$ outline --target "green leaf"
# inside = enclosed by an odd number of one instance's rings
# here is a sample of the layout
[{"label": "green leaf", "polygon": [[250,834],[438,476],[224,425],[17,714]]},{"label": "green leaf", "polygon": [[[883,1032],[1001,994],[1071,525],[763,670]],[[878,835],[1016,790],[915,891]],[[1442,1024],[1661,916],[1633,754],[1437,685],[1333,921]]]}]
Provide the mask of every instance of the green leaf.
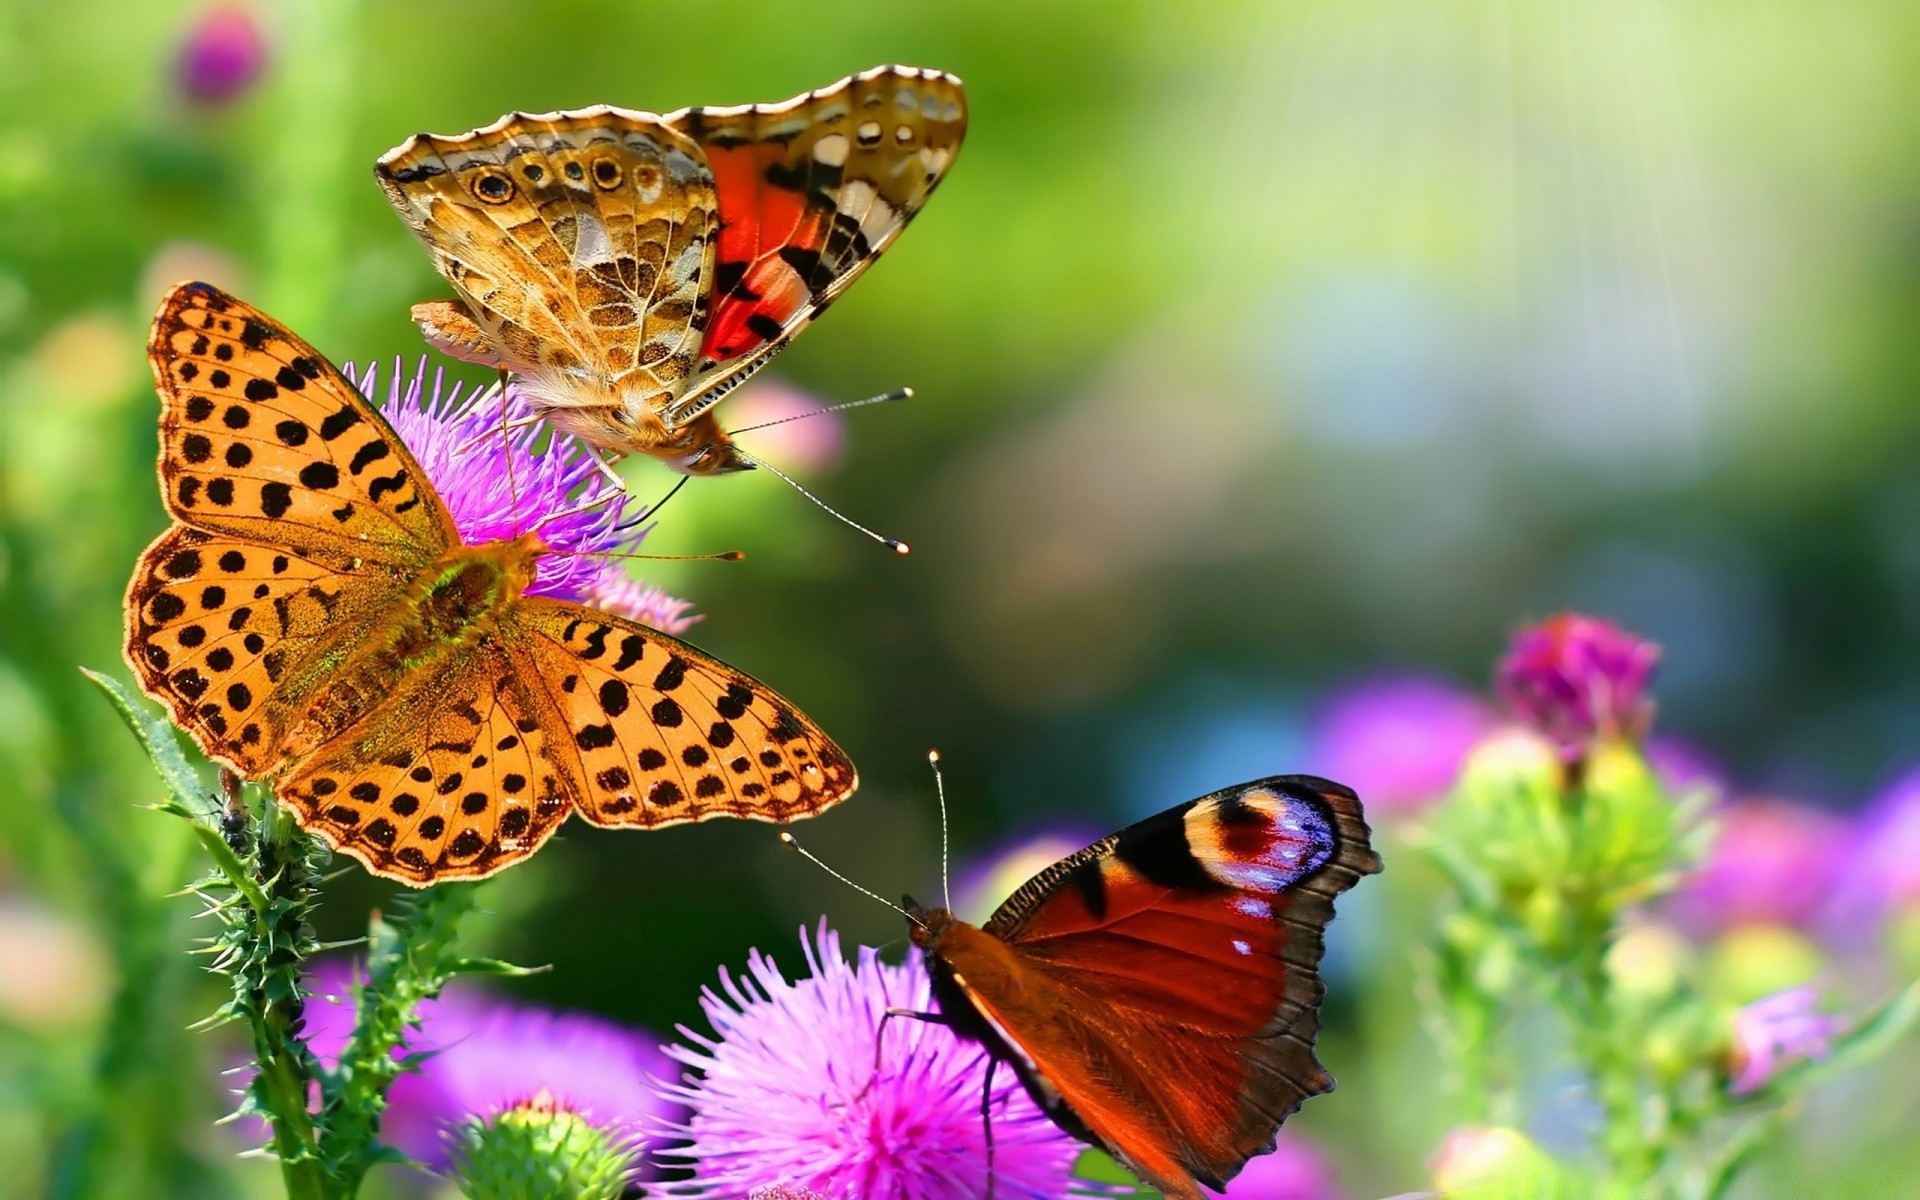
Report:
[{"label": "green leaf", "polygon": [[172,803],[162,808],[199,821],[213,821],[218,813],[208,788],[182,752],[171,725],[153,712],[143,699],[113,677],[81,667],[82,673],[100,688],[141,743],[156,771],[168,789]]}]

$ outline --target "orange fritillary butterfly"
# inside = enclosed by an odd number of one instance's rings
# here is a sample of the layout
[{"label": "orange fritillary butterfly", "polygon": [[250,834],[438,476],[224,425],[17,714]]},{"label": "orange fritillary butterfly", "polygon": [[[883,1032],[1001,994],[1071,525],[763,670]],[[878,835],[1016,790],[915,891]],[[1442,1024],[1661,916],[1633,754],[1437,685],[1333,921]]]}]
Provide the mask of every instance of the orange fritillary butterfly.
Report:
[{"label": "orange fritillary butterfly", "polygon": [[460,136],[416,135],[378,159],[375,175],[395,208],[461,298],[415,305],[412,315],[431,343],[453,356],[516,373],[526,394],[558,426],[607,451],[648,453],[687,474],[716,474],[750,467],[715,420],[712,406],[780,351],[886,249],[941,181],[958,151],[966,126],[966,99],[959,79],[935,70],[884,65],[778,104],[683,109],[665,116],[605,106],[543,114],[514,113]]},{"label": "orange fritillary butterfly", "polygon": [[583,605],[523,594],[546,547],[536,534],[469,545],[407,447],[353,385],[311,346],[258,310],[203,283],[173,288],[154,321],[148,351],[162,401],[159,478],[172,525],[140,557],[126,599],[125,655],[142,685],[211,758],[250,778],[268,777],[301,824],[379,875],[414,886],[486,876],[532,854],[575,809],[593,825],[651,827],[729,816],[780,822],[810,816],[846,798],[857,785],[852,763],[813,723],[765,686],[669,635]]}]

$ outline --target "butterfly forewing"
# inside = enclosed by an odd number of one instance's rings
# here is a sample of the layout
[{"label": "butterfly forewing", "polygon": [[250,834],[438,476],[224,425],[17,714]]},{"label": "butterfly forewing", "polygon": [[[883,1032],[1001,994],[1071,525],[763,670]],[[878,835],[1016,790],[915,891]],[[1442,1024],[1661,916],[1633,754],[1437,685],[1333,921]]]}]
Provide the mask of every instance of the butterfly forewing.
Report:
[{"label": "butterfly forewing", "polygon": [[1054,866],[1016,893],[980,932],[1009,949],[1020,986],[997,985],[995,974],[958,965],[969,997],[1099,1140],[1173,1194],[1192,1195],[1193,1179],[1219,1186],[1253,1155],[1271,1148],[1277,1126],[1308,1097],[1333,1087],[1312,1050],[1323,987],[1316,972],[1334,896],[1379,867],[1353,793],[1323,779],[1277,777],[1213,794],[1146,820]]},{"label": "butterfly forewing", "polygon": [[522,676],[536,681],[548,720],[563,724],[554,736],[555,756],[578,781],[582,815],[595,824],[655,826],[726,816],[782,821],[813,815],[851,794],[858,780],[849,759],[812,722],[765,686],[659,631],[579,606],[535,600],[518,613],[514,653],[525,665]]},{"label": "butterfly forewing", "polygon": [[381,158],[376,171],[388,197],[465,301],[465,311],[444,302],[416,307],[415,318],[433,341],[459,356],[515,370],[540,400],[558,407],[611,407],[628,397],[670,396],[694,368],[708,315],[704,297],[711,268],[715,201],[711,175],[697,147],[652,115],[602,106],[570,112],[509,115],[493,125],[455,138],[420,134]]},{"label": "butterfly forewing", "polygon": [[390,569],[371,562],[350,573],[306,558],[287,549],[176,525],[147,549],[136,568],[126,601],[128,659],[146,691],[164,702],[176,721],[213,757],[252,777],[266,772],[282,760],[285,734],[313,694],[326,683],[342,649],[399,594],[403,580]]},{"label": "butterfly forewing", "polygon": [[965,135],[967,108],[961,81],[945,72],[885,65],[778,104],[684,109],[663,119],[701,144],[711,165],[721,210],[711,316],[702,350],[701,374],[669,411],[670,419],[682,423],[719,398],[745,367],[756,368],[837,298],[892,242],[945,176]]},{"label": "butterfly forewing", "polygon": [[547,753],[550,737],[514,675],[510,659],[497,647],[482,646],[405,685],[344,732],[317,748],[280,782],[279,792],[303,823],[377,873],[414,884],[486,876],[535,852],[566,817],[576,796]]},{"label": "butterfly forewing", "polygon": [[164,501],[173,517],[195,528],[285,547],[348,570],[366,560],[405,566],[427,563],[457,538],[448,514],[404,445],[353,386],[313,348],[259,311],[205,284],[183,284],[168,294],[151,332],[149,355],[162,399],[160,474]]}]

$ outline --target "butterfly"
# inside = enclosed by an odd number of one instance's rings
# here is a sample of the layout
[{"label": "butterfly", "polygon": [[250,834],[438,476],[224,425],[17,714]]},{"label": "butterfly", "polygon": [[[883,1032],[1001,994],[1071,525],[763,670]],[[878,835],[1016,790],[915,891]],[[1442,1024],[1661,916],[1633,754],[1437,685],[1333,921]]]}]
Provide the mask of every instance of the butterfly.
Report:
[{"label": "butterfly", "polygon": [[1143,820],[1053,865],[1028,881],[980,927],[906,899],[910,936],[927,961],[939,1014],[900,1014],[935,1020],[989,1049],[988,1095],[997,1062],[1009,1062],[1036,1102],[1067,1133],[1106,1150],[1172,1200],[1201,1200],[1200,1183],[1221,1190],[1251,1157],[1273,1150],[1278,1126],[1308,1098],[1334,1086],[1313,1052],[1324,985],[1316,973],[1335,896],[1380,867],[1355,793],[1323,778],[1281,775],[1217,791]]},{"label": "butterfly", "polygon": [[460,299],[416,304],[412,316],[430,342],[452,356],[514,373],[527,396],[557,426],[606,451],[650,454],[686,474],[718,474],[752,467],[717,422],[712,406],[784,348],[887,248],[945,177],[966,131],[966,100],[960,80],[942,71],[884,65],[777,104],[683,109],[663,115],[604,106],[542,114],[513,113],[459,136],[416,135],[379,158],[375,177]]},{"label": "butterfly", "polygon": [[536,533],[474,544],[462,542],[449,511],[404,443],[357,389],[310,345],[260,311],[204,283],[186,283],[168,293],[152,326],[148,353],[161,398],[159,480],[172,525],[141,554],[126,596],[125,655],[141,684],[210,757],[250,779],[272,776],[278,796],[302,825],[376,874],[414,886],[487,876],[532,854],[573,811],[594,825],[653,827],[725,816],[781,821],[810,816],[847,797],[857,785],[852,763],[815,725],[767,687],[671,636],[580,604],[524,594],[547,547]]}]

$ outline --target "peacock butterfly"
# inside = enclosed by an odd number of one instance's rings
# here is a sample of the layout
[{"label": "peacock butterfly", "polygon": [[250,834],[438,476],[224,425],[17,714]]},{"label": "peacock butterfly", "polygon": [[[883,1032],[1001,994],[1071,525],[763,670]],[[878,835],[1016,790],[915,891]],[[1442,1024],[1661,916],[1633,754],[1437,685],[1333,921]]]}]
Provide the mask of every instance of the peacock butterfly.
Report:
[{"label": "peacock butterfly", "polygon": [[1355,793],[1325,779],[1291,774],[1226,788],[1149,817],[1061,861],[1029,880],[980,928],[906,898],[911,940],[925,953],[939,1014],[908,1014],[945,1024],[989,1050],[988,1095],[997,1063],[1009,1062],[1037,1103],[1067,1133],[1107,1151],[1173,1200],[1203,1200],[1199,1184],[1221,1190],[1251,1157],[1273,1150],[1277,1129],[1306,1099],[1335,1086],[1313,1052],[1324,986],[1317,972],[1335,896],[1380,867]]}]

